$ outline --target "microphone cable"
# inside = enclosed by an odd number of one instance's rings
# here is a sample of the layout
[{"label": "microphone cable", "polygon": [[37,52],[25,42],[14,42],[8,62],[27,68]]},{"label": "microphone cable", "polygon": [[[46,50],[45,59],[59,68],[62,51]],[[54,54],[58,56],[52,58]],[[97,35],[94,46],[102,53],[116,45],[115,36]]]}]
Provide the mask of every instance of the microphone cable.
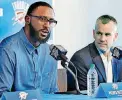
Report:
[{"label": "microphone cable", "polygon": [[67,66],[66,62],[63,62],[65,61],[61,61],[61,65],[65,68],[71,73],[75,80],[76,93],[77,94],[81,94],[80,91],[78,82],[77,77],[77,70],[74,64],[70,61],[67,62],[67,63],[68,63],[72,66],[73,66],[75,70],[75,75],[74,72]]}]

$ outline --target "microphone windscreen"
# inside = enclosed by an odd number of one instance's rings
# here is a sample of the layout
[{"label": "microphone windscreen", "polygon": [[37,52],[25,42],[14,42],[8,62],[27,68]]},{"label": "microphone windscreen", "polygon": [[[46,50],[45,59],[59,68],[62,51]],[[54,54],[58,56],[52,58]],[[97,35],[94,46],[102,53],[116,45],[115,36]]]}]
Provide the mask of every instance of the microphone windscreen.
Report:
[{"label": "microphone windscreen", "polygon": [[54,44],[51,44],[49,47],[49,48],[51,52],[54,46]]},{"label": "microphone windscreen", "polygon": [[112,56],[118,59],[122,58],[122,47],[114,47],[112,51]]},{"label": "microphone windscreen", "polygon": [[50,55],[57,60],[62,60],[68,58],[66,57],[65,56],[67,52],[67,50],[60,45],[52,45],[54,44],[50,45],[49,49],[50,47]]}]

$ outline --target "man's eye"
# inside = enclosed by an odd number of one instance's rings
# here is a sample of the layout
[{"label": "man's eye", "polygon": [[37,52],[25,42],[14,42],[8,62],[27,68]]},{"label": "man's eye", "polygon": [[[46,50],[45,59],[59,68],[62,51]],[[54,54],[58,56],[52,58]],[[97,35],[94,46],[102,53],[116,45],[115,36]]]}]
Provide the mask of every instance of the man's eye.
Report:
[{"label": "man's eye", "polygon": [[52,20],[49,20],[50,23],[54,23],[54,20],[50,19]]},{"label": "man's eye", "polygon": [[97,35],[102,35],[102,33],[101,32],[97,32]]},{"label": "man's eye", "polygon": [[45,17],[41,17],[39,18],[41,21],[45,21],[47,19]]},{"label": "man's eye", "polygon": [[107,36],[108,36],[112,35],[109,33],[104,34]]}]

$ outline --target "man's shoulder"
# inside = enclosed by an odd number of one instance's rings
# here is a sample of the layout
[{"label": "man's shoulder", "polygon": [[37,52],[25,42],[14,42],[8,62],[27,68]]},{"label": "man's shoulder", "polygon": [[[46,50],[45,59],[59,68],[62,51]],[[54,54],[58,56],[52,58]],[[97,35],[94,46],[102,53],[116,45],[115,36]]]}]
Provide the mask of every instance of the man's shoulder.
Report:
[{"label": "man's shoulder", "polygon": [[16,44],[19,40],[19,33],[16,33],[12,35],[7,37],[1,41],[0,46],[0,47],[5,48],[9,48],[15,45],[16,45]]},{"label": "man's shoulder", "polygon": [[93,55],[93,51],[95,51],[94,46],[95,48],[94,43],[91,43],[89,44],[83,48],[75,52],[71,59],[72,62],[78,63],[82,64],[81,63],[89,66],[89,64],[93,63],[92,60],[94,53]]},{"label": "man's shoulder", "polygon": [[92,48],[93,43],[91,43],[81,49],[75,52],[77,53],[74,53],[79,55],[80,54],[84,54],[82,55],[89,53],[90,51],[91,46]]}]

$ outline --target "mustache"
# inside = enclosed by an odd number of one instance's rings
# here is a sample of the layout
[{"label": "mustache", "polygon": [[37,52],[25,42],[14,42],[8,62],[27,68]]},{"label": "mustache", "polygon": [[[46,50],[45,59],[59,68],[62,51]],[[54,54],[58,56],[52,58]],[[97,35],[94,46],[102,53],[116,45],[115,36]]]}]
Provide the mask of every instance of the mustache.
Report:
[{"label": "mustache", "polygon": [[40,43],[46,43],[49,39],[51,34],[51,30],[46,28],[40,29],[37,31],[35,30],[31,23],[29,24],[30,28],[30,35],[31,37],[35,37],[35,34],[41,31],[43,32],[47,32],[48,34],[46,38],[40,41]]},{"label": "mustache", "polygon": [[38,32],[43,31],[41,32],[50,33],[50,30],[48,29],[41,29],[39,30],[38,31]]}]

